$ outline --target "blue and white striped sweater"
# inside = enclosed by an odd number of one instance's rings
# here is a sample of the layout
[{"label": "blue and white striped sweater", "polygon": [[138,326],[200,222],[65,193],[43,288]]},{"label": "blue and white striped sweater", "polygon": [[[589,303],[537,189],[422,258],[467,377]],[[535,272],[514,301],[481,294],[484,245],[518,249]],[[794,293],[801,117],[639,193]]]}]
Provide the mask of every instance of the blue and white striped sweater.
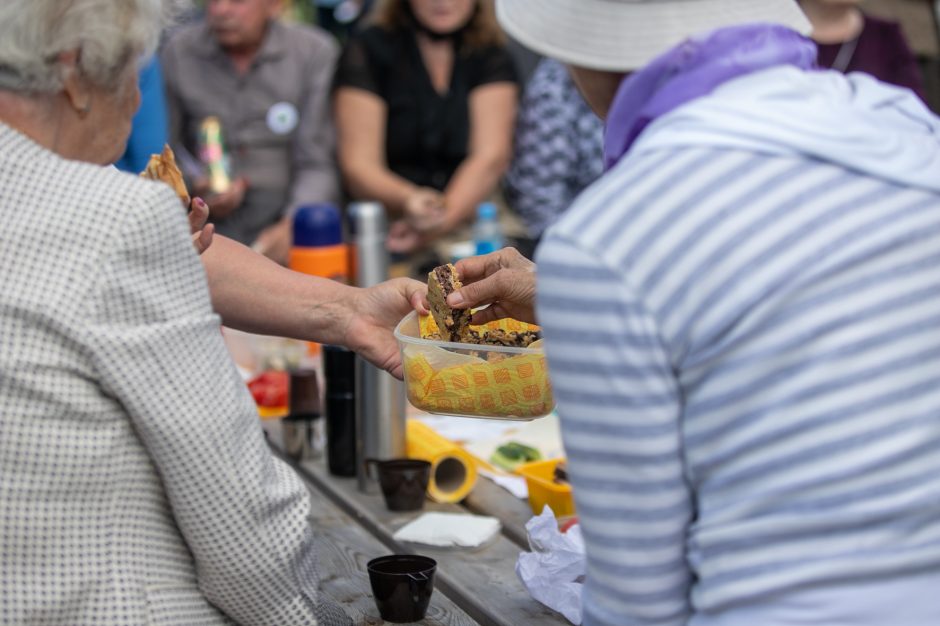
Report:
[{"label": "blue and white striped sweater", "polygon": [[[903,602],[905,589],[920,591],[940,570],[940,195],[864,176],[835,164],[749,150],[693,147],[646,150],[630,155],[588,191],[549,233],[538,254],[538,307],[589,557],[584,616],[587,624],[796,624],[940,624],[940,601],[935,596],[901,606],[866,605],[882,585]],[[829,589],[832,593],[813,599],[809,622],[801,621],[802,599]],[[868,608],[860,618],[844,597]]]}]

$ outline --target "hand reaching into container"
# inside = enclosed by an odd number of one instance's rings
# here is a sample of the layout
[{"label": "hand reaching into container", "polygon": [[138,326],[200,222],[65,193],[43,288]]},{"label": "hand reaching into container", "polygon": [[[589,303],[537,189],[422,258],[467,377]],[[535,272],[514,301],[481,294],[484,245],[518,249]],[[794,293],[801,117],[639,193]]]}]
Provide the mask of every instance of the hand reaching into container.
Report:
[{"label": "hand reaching into container", "polygon": [[535,264],[521,255],[515,248],[505,248],[489,254],[460,260],[455,266],[463,284],[461,289],[451,294],[447,299],[448,305],[459,310],[490,304],[489,308],[474,313],[472,324],[482,324],[507,317],[530,323],[535,323],[535,295],[536,285]]}]

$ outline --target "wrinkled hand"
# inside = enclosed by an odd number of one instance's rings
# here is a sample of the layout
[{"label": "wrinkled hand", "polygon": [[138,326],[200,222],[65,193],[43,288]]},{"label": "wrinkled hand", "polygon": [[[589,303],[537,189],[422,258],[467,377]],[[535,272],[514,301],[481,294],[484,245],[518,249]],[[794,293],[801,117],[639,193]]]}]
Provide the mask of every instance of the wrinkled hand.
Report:
[{"label": "wrinkled hand", "polygon": [[350,316],[343,335],[343,344],[359,354],[375,365],[389,372],[397,378],[402,379],[403,369],[398,344],[393,334],[394,327],[413,309],[425,315],[428,311],[425,306],[427,286],[419,281],[404,278],[390,280],[369,288],[355,290],[350,306]]},{"label": "wrinkled hand", "polygon": [[210,211],[208,206],[201,198],[195,197],[190,203],[190,210],[188,214],[188,218],[192,241],[197,253],[201,255],[211,245],[214,232],[214,227],[211,223],[207,223]]},{"label": "wrinkled hand", "polygon": [[226,192],[215,194],[211,193],[207,179],[201,179],[193,186],[197,196],[205,196],[210,207],[210,212],[213,219],[221,219],[227,217],[240,207],[244,199],[245,193],[248,187],[248,182],[242,176],[232,181],[230,188]]},{"label": "wrinkled hand", "polygon": [[422,187],[416,190],[406,199],[404,207],[404,218],[408,225],[420,234],[429,233],[440,229],[445,218],[444,196],[436,190],[430,188]]},{"label": "wrinkled hand", "polygon": [[252,249],[282,265],[287,265],[290,250],[292,242],[292,219],[286,217],[263,230],[252,245]]},{"label": "wrinkled hand", "polygon": [[524,257],[514,248],[504,248],[490,254],[459,260],[455,266],[464,286],[447,298],[447,304],[453,308],[464,309],[490,304],[489,308],[474,313],[472,324],[482,324],[507,317],[535,324],[535,297],[536,285],[535,264]]}]

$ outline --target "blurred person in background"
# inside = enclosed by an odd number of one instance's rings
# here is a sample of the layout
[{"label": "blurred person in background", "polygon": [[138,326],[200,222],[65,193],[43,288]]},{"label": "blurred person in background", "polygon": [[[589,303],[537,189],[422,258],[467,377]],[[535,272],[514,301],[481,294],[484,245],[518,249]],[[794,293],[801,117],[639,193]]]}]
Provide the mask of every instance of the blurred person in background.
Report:
[{"label": "blurred person in background", "polygon": [[411,253],[473,219],[477,205],[493,193],[510,160],[518,90],[515,67],[494,18],[491,0],[382,0],[376,7],[375,24],[350,39],[339,62],[334,82],[339,158],[345,186],[354,199],[381,201],[395,220],[390,229],[389,247],[392,252]]},{"label": "blurred person in background", "polygon": [[194,249],[179,198],[169,187],[109,167],[123,152],[138,102],[138,60],[154,50],[170,0],[8,0],[0,4],[0,222],[4,223],[0,256],[0,573],[0,624],[314,624],[349,624],[341,609],[318,598],[316,564],[306,488],[290,469],[272,457],[260,428],[256,408],[221,338],[218,310],[226,324],[245,330],[340,344],[356,349],[374,363],[400,374],[398,349],[390,329],[422,299],[422,284],[404,279],[363,290],[291,272],[225,237],[217,236],[200,258]]},{"label": "blurred person in background", "polygon": [[316,5],[316,21],[319,26],[330,32],[341,42],[345,42],[348,38],[360,25],[364,17],[367,16],[375,0],[309,0]]},{"label": "blurred person in background", "polygon": [[217,231],[255,249],[284,264],[292,241],[292,216],[298,205],[339,201],[339,185],[334,153],[335,144],[330,107],[330,85],[338,50],[333,38],[317,27],[280,22],[281,0],[207,0],[205,19],[176,31],[161,51],[170,115],[170,139],[183,164],[194,161],[184,156],[200,154],[200,129],[205,118],[218,117],[233,170],[231,188],[213,193],[203,171],[189,172],[195,195],[206,197]]},{"label": "blurred person in background", "polygon": [[583,612],[585,626],[787,626],[827,624],[922,626],[940,621],[940,316],[940,122],[913,93],[860,74],[818,70],[809,24],[793,0],[497,0],[498,17],[509,35],[569,65],[576,84],[605,124],[605,172],[544,235],[534,266],[507,250],[456,264],[469,285],[447,300],[462,307],[494,303],[474,317],[536,315],[541,325],[587,557]]},{"label": "blurred person in background", "polygon": [[861,0],[800,0],[800,4],[813,26],[812,37],[817,43],[819,66],[845,73],[858,71],[869,74],[883,81],[913,90],[922,100],[926,98],[922,76],[915,56],[909,47],[899,24],[866,14],[860,7]]},{"label": "blurred person in background", "polygon": [[553,59],[543,59],[526,85],[516,127],[512,162],[503,182],[503,188],[507,202],[524,222],[531,237],[536,239],[567,209],[578,194],[603,173],[603,125],[581,96],[564,65]]}]

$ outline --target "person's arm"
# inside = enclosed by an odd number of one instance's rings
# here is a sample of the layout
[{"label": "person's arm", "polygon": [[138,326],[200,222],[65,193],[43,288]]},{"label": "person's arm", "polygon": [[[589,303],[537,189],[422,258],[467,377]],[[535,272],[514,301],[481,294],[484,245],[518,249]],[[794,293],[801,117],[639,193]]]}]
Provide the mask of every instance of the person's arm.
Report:
[{"label": "person's arm", "polygon": [[381,97],[367,90],[354,87],[342,86],[337,89],[334,98],[334,112],[338,137],[338,155],[345,183],[354,198],[380,201],[393,216],[401,216],[409,199],[421,188],[391,171],[386,164],[385,152],[387,105]]},{"label": "person's arm", "polygon": [[414,201],[420,191],[408,197],[405,204],[405,220],[391,226],[388,247],[394,252],[408,253],[454,230],[473,218],[477,205],[493,193],[511,158],[513,125],[515,120],[517,88],[514,82],[502,81],[484,84],[470,93],[470,142],[468,156],[461,162],[444,191],[439,202],[433,201],[419,207]]},{"label": "person's arm", "polygon": [[392,332],[399,321],[413,309],[424,311],[425,284],[409,279],[395,279],[367,289],[354,288],[331,280],[291,271],[228,238],[217,235],[201,257],[208,278],[213,306],[227,326],[248,332],[295,338],[346,346],[378,366],[402,378],[399,348]]},{"label": "person's arm", "polygon": [[135,209],[122,212],[118,231],[124,234],[98,269],[98,285],[87,305],[89,309],[84,338],[103,393],[121,405],[130,419],[129,426],[149,455],[166,496],[169,510],[193,559],[199,588],[208,601],[236,622],[246,624],[314,624],[317,587],[314,542],[308,519],[309,501],[305,486],[287,466],[271,457],[260,428],[256,408],[222,341],[218,316],[212,312],[203,271],[188,239],[186,223],[176,195],[158,186]]},{"label": "person's arm", "polygon": [[355,199],[380,201],[394,218],[402,216],[410,199],[426,191],[390,170],[386,160],[387,123],[388,109],[383,95],[388,71],[384,66],[390,53],[382,43],[384,38],[379,31],[371,28],[351,38],[343,49],[334,78],[333,110],[338,140],[338,155],[345,186]]},{"label": "person's arm", "polygon": [[469,154],[459,166],[444,191],[445,203],[445,212],[440,230],[446,234],[472,218],[478,204],[491,195],[509,164],[512,154],[512,139],[517,107],[518,86],[511,82],[495,82],[482,85],[471,91],[469,98],[470,124]]},{"label": "person's arm", "polygon": [[690,613],[689,589],[693,579],[684,553],[687,530],[693,519],[693,496],[684,474],[680,388],[659,333],[657,321],[627,282],[595,254],[557,236],[549,235],[537,254],[537,303],[539,322],[543,330],[551,380],[560,417],[570,479],[586,546],[587,574],[583,596],[584,626],[685,626]]}]

